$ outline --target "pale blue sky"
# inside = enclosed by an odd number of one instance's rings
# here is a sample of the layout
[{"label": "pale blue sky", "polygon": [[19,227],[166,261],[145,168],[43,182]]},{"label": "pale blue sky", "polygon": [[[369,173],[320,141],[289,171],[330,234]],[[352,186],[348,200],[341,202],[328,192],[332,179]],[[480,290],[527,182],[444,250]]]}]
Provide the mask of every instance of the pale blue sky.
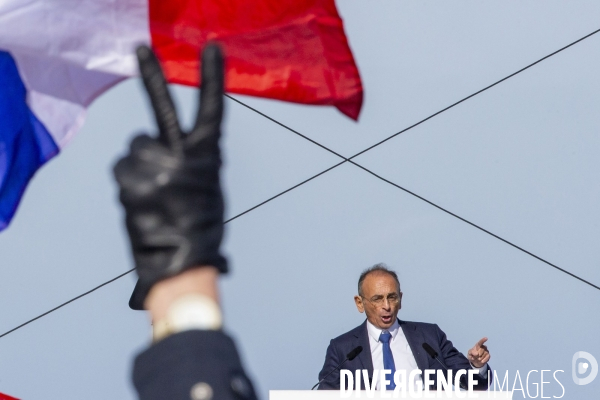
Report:
[{"label": "pale blue sky", "polygon": [[[511,386],[517,369],[523,374],[532,369],[565,370],[557,376],[566,389],[565,399],[590,398],[600,392],[600,378],[586,386],[575,386],[571,378],[571,356],[577,351],[588,351],[600,360],[600,291],[548,266],[347,163],[227,225],[225,246],[233,271],[222,283],[226,327],[238,340],[240,351],[263,400],[269,389],[308,389],[316,382],[329,340],[363,322],[352,302],[359,271],[381,261],[398,270],[405,298],[399,318],[437,323],[463,353],[482,336],[488,336],[492,368],[503,374],[509,369]],[[598,182],[600,139],[600,33],[521,74],[355,159],[361,165],[591,282],[600,286],[600,186]],[[365,104],[358,124],[331,108],[304,106],[246,97],[237,98],[348,157],[600,27],[598,1],[345,1],[337,3],[365,86]],[[10,228],[1,234],[0,334],[127,270],[132,267],[111,167],[137,131],[154,129],[139,82],[131,79],[108,92],[93,104],[83,130],[67,148],[36,175]],[[134,399],[129,380],[132,356],[148,343],[150,329],[145,316],[126,307],[135,279],[132,274],[0,339],[0,391],[26,399]],[[224,128],[225,186],[230,217],[337,163],[340,159],[228,99]],[[185,120],[190,122],[196,106],[196,91],[177,87],[175,92]],[[544,395],[560,395],[561,389],[551,378]]]}]

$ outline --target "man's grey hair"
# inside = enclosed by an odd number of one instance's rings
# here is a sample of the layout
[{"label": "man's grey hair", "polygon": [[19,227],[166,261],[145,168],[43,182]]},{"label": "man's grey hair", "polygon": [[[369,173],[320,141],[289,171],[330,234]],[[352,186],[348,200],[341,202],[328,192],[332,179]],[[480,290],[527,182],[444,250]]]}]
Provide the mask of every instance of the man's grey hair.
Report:
[{"label": "man's grey hair", "polygon": [[388,268],[386,264],[382,263],[378,263],[367,269],[362,272],[359,278],[358,283],[358,293],[361,297],[363,295],[362,288],[362,284],[365,279],[369,274],[377,272],[389,274],[391,276],[396,280],[398,287],[399,292],[400,290],[400,283],[396,272]]}]

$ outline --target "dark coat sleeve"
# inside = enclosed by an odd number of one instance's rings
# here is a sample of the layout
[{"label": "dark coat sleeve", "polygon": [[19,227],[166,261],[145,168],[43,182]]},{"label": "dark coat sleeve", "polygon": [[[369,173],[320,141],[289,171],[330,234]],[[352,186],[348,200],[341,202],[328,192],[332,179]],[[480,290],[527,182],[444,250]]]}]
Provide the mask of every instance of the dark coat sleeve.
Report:
[{"label": "dark coat sleeve", "polygon": [[[457,371],[462,369],[466,370],[466,372],[461,379],[461,387],[466,388],[468,387],[468,371],[472,368],[470,363],[466,357],[459,351],[455,348],[450,340],[448,340],[444,332],[435,324],[438,340],[438,344],[440,351],[440,357],[451,370],[453,379],[456,375]],[[475,390],[488,390],[488,376],[475,375],[474,377],[477,381],[477,384],[472,388]],[[490,378],[489,383],[491,386],[492,380],[491,367],[490,370]],[[436,368],[440,368],[440,366],[436,366]]]},{"label": "dark coat sleeve", "polygon": [[134,361],[133,382],[140,400],[187,400],[195,398],[208,398],[228,400],[257,400],[252,384],[243,370],[239,356],[232,339],[221,331],[190,330],[167,337],[139,354]]}]

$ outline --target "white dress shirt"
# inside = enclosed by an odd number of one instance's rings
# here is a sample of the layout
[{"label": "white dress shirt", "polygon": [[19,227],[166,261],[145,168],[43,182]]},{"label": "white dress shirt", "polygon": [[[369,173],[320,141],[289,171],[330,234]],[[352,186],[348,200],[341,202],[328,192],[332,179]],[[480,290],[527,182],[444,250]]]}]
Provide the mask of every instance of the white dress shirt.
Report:
[{"label": "white dress shirt", "polygon": [[[412,370],[418,369],[418,365],[403,331],[400,327],[397,319],[392,326],[386,330],[391,334],[390,345],[396,370],[406,370],[406,374],[407,380]],[[374,369],[384,370],[383,355],[383,344],[378,340],[383,330],[376,327],[367,320],[367,328],[371,352],[371,356]],[[478,370],[480,374],[485,375],[488,367],[487,364]],[[376,389],[379,390],[380,382],[380,378],[377,376]],[[421,375],[415,375],[415,381],[422,381]],[[478,369],[476,368],[472,366],[473,369]]]},{"label": "white dress shirt", "polygon": [[[406,370],[406,375],[407,379],[412,370],[418,369],[417,363],[403,331],[396,320],[392,326],[387,330],[391,335],[390,346],[394,360],[395,370]],[[382,330],[376,327],[367,320],[367,326],[373,366],[374,369],[384,370],[383,355],[383,345],[379,340]],[[376,382],[376,389],[379,390],[380,382],[379,376]],[[415,380],[421,381],[420,375],[416,375]]]}]

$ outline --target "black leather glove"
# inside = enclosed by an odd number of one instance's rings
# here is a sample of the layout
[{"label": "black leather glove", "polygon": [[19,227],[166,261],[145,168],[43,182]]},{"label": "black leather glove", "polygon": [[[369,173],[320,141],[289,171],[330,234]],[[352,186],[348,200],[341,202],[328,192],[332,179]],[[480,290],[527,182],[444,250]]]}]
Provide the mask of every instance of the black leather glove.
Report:
[{"label": "black leather glove", "polygon": [[143,310],[143,303],[148,292],[154,283],[177,274],[187,269],[204,265],[216,266],[222,273],[227,271],[227,260],[219,253],[223,232],[224,205],[219,176],[221,161],[219,143],[223,104],[223,59],[219,47],[213,44],[206,47],[202,56],[200,107],[194,128],[187,134],[182,132],[161,68],[151,49],[144,46],[138,48],[137,53],[142,78],[154,110],[159,133],[156,138],[145,135],[138,136],[132,141],[129,154],[120,160],[114,168],[114,174],[120,187],[120,200],[126,210],[126,223],[139,280],[130,301],[130,308]]}]

